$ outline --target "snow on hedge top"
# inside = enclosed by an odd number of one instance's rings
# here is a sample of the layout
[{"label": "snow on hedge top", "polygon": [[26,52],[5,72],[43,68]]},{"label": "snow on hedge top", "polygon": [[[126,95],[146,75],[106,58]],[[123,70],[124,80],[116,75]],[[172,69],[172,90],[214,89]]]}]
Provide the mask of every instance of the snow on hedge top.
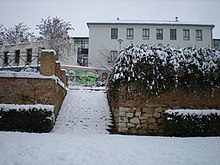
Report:
[{"label": "snow on hedge top", "polygon": [[218,114],[216,115],[220,116],[220,110],[214,109],[168,109],[170,110],[166,110],[165,113],[170,114],[174,114],[176,113],[177,115],[181,115],[185,116],[190,115],[192,116],[193,115],[203,116],[204,115],[206,116],[212,114]]},{"label": "snow on hedge top", "polygon": [[159,69],[156,65],[166,66],[173,72],[177,74],[182,68],[187,68],[188,73],[193,72],[193,68],[195,68],[203,73],[203,74],[215,71],[215,70],[220,68],[220,52],[216,50],[212,50],[207,48],[201,48],[199,49],[190,47],[186,48],[180,49],[173,48],[169,46],[160,46],[158,47],[150,45],[140,45],[142,46],[135,45],[131,45],[126,48],[120,52],[112,74],[110,78],[112,81],[127,79],[128,81],[142,79],[145,73],[141,73],[136,69],[138,64],[143,63],[149,65],[156,66],[154,69],[152,74],[157,74]]},{"label": "snow on hedge top", "polygon": [[52,105],[45,105],[41,104],[31,105],[27,105],[11,104],[0,104],[0,109],[1,111],[5,111],[6,112],[11,110],[22,111],[34,110],[38,110],[43,109],[41,110],[53,112],[54,110],[54,106]]}]

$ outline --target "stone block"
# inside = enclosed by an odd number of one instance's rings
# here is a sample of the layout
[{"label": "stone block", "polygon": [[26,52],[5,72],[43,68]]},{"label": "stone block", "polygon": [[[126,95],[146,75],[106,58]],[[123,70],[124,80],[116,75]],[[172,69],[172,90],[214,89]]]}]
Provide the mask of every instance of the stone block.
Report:
[{"label": "stone block", "polygon": [[118,123],[119,127],[126,127],[126,123],[119,123],[119,125]]},{"label": "stone block", "polygon": [[134,117],[134,113],[130,112],[125,115],[130,118]]},{"label": "stone block", "polygon": [[141,124],[137,124],[139,125],[136,125],[136,129],[141,129],[142,128]]},{"label": "stone block", "polygon": [[128,121],[129,120],[125,117],[119,117],[119,122],[123,123],[127,123]]},{"label": "stone block", "polygon": [[119,111],[122,112],[129,112],[130,110],[130,108],[119,107]]},{"label": "stone block", "polygon": [[147,120],[149,118],[146,116],[140,116],[139,119],[142,120]]},{"label": "stone block", "polygon": [[157,124],[151,124],[149,125],[149,129],[157,130],[156,129],[158,130],[159,128]]},{"label": "stone block", "polygon": [[137,133],[140,135],[144,135],[148,132],[146,130],[140,129],[136,131],[138,132]]},{"label": "stone block", "polygon": [[130,123],[136,124],[140,124],[140,120],[136,117],[130,119]]},{"label": "stone block", "polygon": [[119,111],[119,116],[124,117],[125,117],[125,112],[121,111]]},{"label": "stone block", "polygon": [[142,128],[144,129],[148,129],[149,127],[148,123],[143,123],[145,124],[141,124]]},{"label": "stone block", "polygon": [[147,120],[140,120],[141,123],[147,123]]},{"label": "stone block", "polygon": [[156,123],[156,119],[154,118],[149,118],[148,121],[150,123]]},{"label": "stone block", "polygon": [[145,112],[147,114],[153,114],[154,112],[154,108],[143,108],[142,112]]},{"label": "stone block", "polygon": [[124,133],[128,132],[128,128],[124,127],[119,127],[118,130],[120,133]]},{"label": "stone block", "polygon": [[161,117],[160,113],[156,112],[152,115],[156,118],[156,119]]},{"label": "stone block", "polygon": [[155,107],[155,112],[157,112],[162,113],[164,110],[165,109],[161,107],[157,107],[156,109]]},{"label": "stone block", "polygon": [[136,128],[130,128],[129,131],[131,134],[137,134],[137,132]]},{"label": "stone block", "polygon": [[137,126],[136,125],[131,123],[127,123],[127,127],[130,128]]},{"label": "stone block", "polygon": [[137,117],[141,116],[141,112],[135,112],[135,116]]}]

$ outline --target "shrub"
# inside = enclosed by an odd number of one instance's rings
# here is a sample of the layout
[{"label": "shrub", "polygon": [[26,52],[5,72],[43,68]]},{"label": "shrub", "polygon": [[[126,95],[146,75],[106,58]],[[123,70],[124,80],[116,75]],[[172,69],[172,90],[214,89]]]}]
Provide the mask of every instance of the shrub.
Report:
[{"label": "shrub", "polygon": [[120,84],[126,84],[132,81],[137,81],[144,85],[146,90],[150,96],[157,96],[167,91],[172,91],[176,88],[189,92],[194,93],[203,90],[210,92],[214,92],[216,88],[220,88],[220,52],[206,48],[199,48],[199,49],[190,47],[181,49],[177,49],[167,46],[159,47],[148,45],[131,45],[126,48],[120,52],[119,56],[110,77],[109,89],[116,87]]},{"label": "shrub", "polygon": [[169,110],[165,111],[164,130],[165,128],[166,135],[173,136],[189,137],[190,136],[220,136],[220,110],[195,110],[190,109],[186,110]]},{"label": "shrub", "polygon": [[24,105],[4,104],[0,104],[0,130],[3,131],[7,131],[36,132],[42,133],[43,132],[50,132],[52,129],[54,125],[55,120],[54,115],[54,106],[50,105]]}]

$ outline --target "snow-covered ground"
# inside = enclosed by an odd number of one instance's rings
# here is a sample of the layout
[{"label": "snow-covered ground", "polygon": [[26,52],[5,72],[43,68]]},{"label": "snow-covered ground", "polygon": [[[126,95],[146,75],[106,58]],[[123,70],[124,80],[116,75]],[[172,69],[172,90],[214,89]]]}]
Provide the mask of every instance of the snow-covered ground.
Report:
[{"label": "snow-covered ground", "polygon": [[141,136],[109,135],[106,130],[110,122],[109,108],[107,102],[106,96],[103,90],[100,91],[86,90],[79,89],[81,90],[69,90],[59,115],[55,126],[52,132],[43,134],[33,133],[7,132],[0,132],[0,164],[5,165],[89,165],[162,165],[220,165],[220,137],[175,138],[167,137]]}]

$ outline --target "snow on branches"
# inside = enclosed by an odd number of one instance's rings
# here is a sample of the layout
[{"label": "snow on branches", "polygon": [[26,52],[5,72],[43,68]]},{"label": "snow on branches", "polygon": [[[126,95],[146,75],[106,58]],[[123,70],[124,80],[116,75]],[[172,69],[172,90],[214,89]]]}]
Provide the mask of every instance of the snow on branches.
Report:
[{"label": "snow on branches", "polygon": [[162,46],[158,47],[149,45],[130,45],[119,53],[118,59],[110,76],[110,80],[113,82],[120,82],[143,81],[147,89],[150,93],[154,95],[158,95],[164,91],[170,90],[174,88],[180,87],[188,90],[194,92],[198,89],[200,90],[205,87],[209,90],[214,90],[214,88],[220,88],[219,81],[220,83],[220,52],[216,50],[212,50],[207,48],[194,48],[190,47],[179,49],[173,48],[169,46]]}]

